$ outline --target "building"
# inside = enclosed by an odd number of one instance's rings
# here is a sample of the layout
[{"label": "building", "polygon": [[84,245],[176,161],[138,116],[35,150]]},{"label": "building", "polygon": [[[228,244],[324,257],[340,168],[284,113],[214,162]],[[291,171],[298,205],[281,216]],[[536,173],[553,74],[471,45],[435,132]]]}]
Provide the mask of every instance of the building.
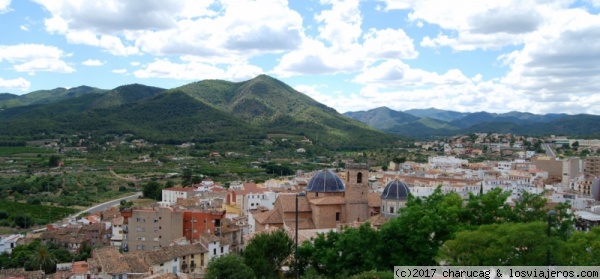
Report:
[{"label": "building", "polygon": [[187,240],[191,242],[199,240],[200,235],[207,233],[218,234],[221,229],[222,223],[225,218],[226,210],[208,209],[202,210],[187,210],[183,211],[183,234]]},{"label": "building", "polygon": [[176,204],[178,199],[187,199],[199,193],[195,187],[184,187],[186,188],[178,187],[167,188],[162,190],[162,201],[159,203],[163,206],[172,206]]},{"label": "building", "polygon": [[141,208],[132,210],[132,216],[129,220],[127,229],[128,231],[126,238],[123,242],[123,252],[133,252],[155,250],[168,246],[172,240],[183,237],[183,213],[167,206],[155,208]]},{"label": "building", "polygon": [[410,189],[406,183],[398,179],[389,182],[384,189],[381,195],[381,212],[385,217],[387,219],[398,216],[399,209],[405,207],[410,191]]},{"label": "building", "polygon": [[23,238],[23,236],[19,234],[13,234],[15,235],[4,236],[0,236],[0,254],[5,253],[11,254],[13,249],[17,246],[17,241],[22,238]]},{"label": "building", "polygon": [[[344,179],[329,170],[318,171],[310,180],[305,189],[305,195],[291,194],[280,194],[276,199],[273,210],[261,211],[256,211],[250,220],[254,219],[254,227],[256,232],[270,229],[274,227],[295,230],[296,226],[296,199],[298,203],[298,229],[302,230],[309,229],[332,229],[344,224],[356,222],[364,222],[375,212],[379,211],[379,203],[373,200],[369,203],[368,168],[367,164],[346,164],[347,169],[343,175]],[[377,209],[368,207],[373,204]]]},{"label": "building", "polygon": [[572,157],[563,160],[562,175],[562,186],[568,189],[571,185],[571,181],[583,173],[583,162],[580,158],[576,157]]}]

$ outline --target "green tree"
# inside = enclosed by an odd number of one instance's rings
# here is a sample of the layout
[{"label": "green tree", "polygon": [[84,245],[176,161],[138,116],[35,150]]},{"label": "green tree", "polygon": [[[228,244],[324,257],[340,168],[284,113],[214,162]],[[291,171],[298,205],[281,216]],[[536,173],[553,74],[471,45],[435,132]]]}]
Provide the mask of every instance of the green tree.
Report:
[{"label": "green tree", "polygon": [[340,232],[330,232],[326,234],[319,234],[313,242],[305,242],[299,250],[299,265],[302,272],[304,272],[307,266],[311,266],[315,273],[329,277],[333,277],[340,274],[347,274],[351,275],[381,268],[382,257],[378,249],[381,244],[380,237],[377,231],[371,227],[369,223],[365,223],[358,228],[345,228]]},{"label": "green tree", "polygon": [[511,208],[505,203],[509,195],[510,197],[510,192],[503,192],[501,188],[495,188],[484,194],[479,195],[469,194],[469,198],[466,204],[464,214],[462,219],[468,224],[475,227],[485,224],[492,224],[502,222],[511,216]]},{"label": "green tree", "polygon": [[25,228],[25,229],[30,227],[35,224],[33,224],[33,220],[31,216],[27,214],[24,214],[20,213],[16,215],[15,215],[13,220],[15,224],[21,228]]},{"label": "green tree", "polygon": [[543,208],[546,206],[547,202],[546,198],[541,194],[534,194],[524,191],[521,195],[519,199],[516,200],[513,210],[513,214],[510,221],[515,222],[521,222],[546,221],[547,211]]},{"label": "green tree", "polygon": [[563,265],[586,266],[596,266],[600,265],[600,227],[594,227],[588,232],[579,231],[574,233],[566,242],[561,251],[556,255],[558,264]]},{"label": "green tree", "polygon": [[48,161],[49,168],[50,167],[58,167],[60,163],[61,159],[58,155],[51,155]]},{"label": "green tree", "polygon": [[281,229],[276,231],[268,233],[261,233],[255,236],[248,244],[243,254],[244,262],[247,265],[252,269],[257,277],[262,278],[272,278],[277,277],[277,274],[285,259],[290,256],[293,250],[294,242],[283,229]]},{"label": "green tree", "polygon": [[546,265],[547,253],[557,254],[563,242],[554,237],[554,239],[547,237],[547,224],[544,222],[532,222],[530,223],[511,223],[484,225],[473,231],[461,231],[457,233],[454,239],[446,241],[440,251],[440,255],[439,259],[447,262],[451,265],[474,266],[541,266]]},{"label": "green tree", "polygon": [[162,198],[162,189],[161,184],[155,181],[151,181],[143,185],[142,192],[144,196],[145,197],[151,199],[157,200],[161,200]]},{"label": "green tree", "polygon": [[444,195],[439,186],[432,195],[424,198],[415,198],[410,196],[405,208],[401,209],[398,217],[391,219],[380,228],[381,242],[385,246],[380,249],[383,265],[388,270],[398,265],[414,266],[421,265],[437,265],[436,257],[440,246],[463,226],[461,219],[464,214],[463,202],[459,194],[453,193]]},{"label": "green tree", "polygon": [[207,270],[205,276],[206,279],[241,279],[256,278],[251,268],[246,265],[241,257],[236,254],[228,254],[218,257],[214,258],[208,263]]},{"label": "green tree", "polygon": [[47,274],[53,274],[56,270],[56,258],[54,254],[50,251],[46,245],[41,244],[34,250],[30,257],[31,264],[35,270],[37,266]]}]

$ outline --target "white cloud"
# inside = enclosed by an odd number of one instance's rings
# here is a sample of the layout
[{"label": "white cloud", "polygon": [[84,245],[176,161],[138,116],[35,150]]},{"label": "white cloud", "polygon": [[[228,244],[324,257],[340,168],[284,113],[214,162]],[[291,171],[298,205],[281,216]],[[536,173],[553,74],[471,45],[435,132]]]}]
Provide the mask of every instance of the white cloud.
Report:
[{"label": "white cloud", "polygon": [[127,73],[127,69],[123,69],[123,68],[121,69],[115,69],[111,71],[114,73],[119,74],[123,74]]},{"label": "white cloud", "polygon": [[95,59],[89,59],[82,62],[82,64],[86,66],[101,66],[105,64],[105,62]]},{"label": "white cloud", "polygon": [[279,64],[274,68],[273,73],[280,76],[284,77],[302,74],[325,74],[348,73],[354,72],[359,70],[365,65],[366,61],[362,47],[358,45],[349,46],[343,51],[336,50],[332,48],[327,47],[320,41],[312,39],[306,39],[300,48],[297,50],[289,52],[282,56]]},{"label": "white cloud", "polygon": [[29,28],[25,25],[20,25],[20,29],[23,31],[29,31]]},{"label": "white cloud", "polygon": [[29,81],[23,78],[10,79],[6,79],[0,78],[0,88],[11,90],[15,89],[18,90],[24,91],[28,90],[31,84]]},{"label": "white cloud", "polygon": [[35,0],[51,12],[51,17],[46,19],[46,31],[64,34],[70,43],[85,44],[100,47],[115,55],[128,55],[137,54],[141,51],[155,55],[175,54],[184,55],[211,56],[211,59],[223,59],[237,60],[259,54],[293,49],[300,44],[303,36],[301,15],[289,8],[285,0],[238,1],[222,0],[217,3],[213,1],[171,0],[149,2],[140,0],[129,1],[105,0],[83,3],[76,0]]},{"label": "white cloud", "polygon": [[364,46],[366,53],[369,57],[399,59],[413,59],[417,57],[418,53],[414,48],[413,40],[401,29],[387,29],[381,30],[371,29],[363,36],[364,40]]},{"label": "white cloud", "polygon": [[356,43],[362,32],[361,26],[362,22],[362,16],[358,0],[350,0],[346,1],[336,0],[322,0],[321,3],[331,5],[331,9],[324,10],[315,16],[315,20],[319,23],[323,23],[318,28],[320,34],[319,36],[332,44],[333,48],[339,48],[343,49],[350,45]]},{"label": "white cloud", "polygon": [[138,66],[142,63],[135,61],[133,62],[131,62],[130,65],[133,66]]},{"label": "white cloud", "polygon": [[358,83],[372,85],[377,87],[388,88],[417,87],[440,85],[456,85],[470,83],[470,79],[463,75],[461,71],[457,69],[452,69],[441,75],[434,72],[429,72],[419,69],[413,69],[408,65],[399,60],[394,60],[390,59],[385,61],[378,65],[368,68],[363,72],[355,77],[354,81]]},{"label": "white cloud", "polygon": [[181,57],[182,63],[176,63],[172,62],[167,59],[157,59],[153,62],[134,72],[134,75],[139,78],[167,78],[181,80],[226,79],[227,80],[240,81],[247,80],[263,73],[261,68],[247,64],[242,64],[225,67],[220,67],[205,63],[200,59],[190,56]]},{"label": "white cloud", "polygon": [[11,3],[11,0],[0,0],[0,14],[2,14],[11,11],[10,7],[9,7]]},{"label": "white cloud", "polygon": [[20,44],[18,45],[4,46],[0,45],[0,61],[7,61],[15,66],[12,67],[17,71],[22,72],[28,72],[32,74],[39,71],[44,71],[64,73],[70,73],[76,70],[70,66],[60,58],[66,56],[63,51],[56,47],[37,44]]}]

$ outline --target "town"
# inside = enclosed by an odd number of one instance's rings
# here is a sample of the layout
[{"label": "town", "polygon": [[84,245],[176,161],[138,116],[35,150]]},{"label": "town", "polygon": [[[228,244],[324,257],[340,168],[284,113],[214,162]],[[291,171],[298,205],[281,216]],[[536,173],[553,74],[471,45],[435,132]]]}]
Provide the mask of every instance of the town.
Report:
[{"label": "town", "polygon": [[[160,189],[160,195],[155,203],[138,206],[123,200],[116,206],[101,210],[90,210],[83,214],[65,217],[60,221],[21,234],[3,235],[0,240],[0,253],[10,254],[16,247],[38,241],[66,248],[71,254],[80,254],[86,246],[92,249],[88,259],[81,261],[55,263],[53,278],[204,278],[211,260],[229,254],[242,255],[250,242],[258,235],[282,230],[297,244],[313,241],[320,235],[368,224],[375,229],[401,214],[410,196],[425,198],[438,191],[457,194],[466,202],[470,196],[485,194],[497,189],[509,193],[504,203],[511,207],[525,195],[541,195],[547,202],[545,207],[551,210],[560,204],[568,204],[575,219],[573,225],[575,230],[588,231],[600,222],[600,155],[600,140],[578,139],[555,137],[544,139],[518,137],[510,134],[473,134],[432,142],[415,142],[414,147],[424,152],[432,151],[425,162],[412,161],[410,156],[390,160],[386,165],[378,166],[369,161],[359,162],[347,157],[312,171],[297,171],[293,174],[258,182],[240,181],[216,182],[207,177],[191,182]],[[1,276],[15,278],[47,278],[44,270],[26,271],[22,268],[2,268]],[[295,262],[282,260],[279,272],[283,276],[293,276]],[[482,160],[482,156],[498,160]],[[295,152],[306,152],[298,147]]]}]

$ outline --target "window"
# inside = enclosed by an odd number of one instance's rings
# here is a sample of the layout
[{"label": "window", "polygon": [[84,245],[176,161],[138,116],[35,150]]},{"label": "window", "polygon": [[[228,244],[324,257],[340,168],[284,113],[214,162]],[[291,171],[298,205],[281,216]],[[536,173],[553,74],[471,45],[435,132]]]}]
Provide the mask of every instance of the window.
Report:
[{"label": "window", "polygon": [[357,179],[356,183],[362,183],[362,173],[360,172],[359,171],[357,175]]},{"label": "window", "polygon": [[137,227],[136,230],[138,232],[145,232],[145,228],[141,227]]},{"label": "window", "polygon": [[213,251],[213,255],[216,255],[216,248],[214,248]]},{"label": "window", "polygon": [[154,241],[159,241],[159,238],[158,237],[154,237]]},{"label": "window", "polygon": [[221,254],[224,253],[224,247],[221,246]]},{"label": "window", "polygon": [[340,212],[336,212],[335,217],[336,215],[336,221],[340,221]]},{"label": "window", "polygon": [[392,207],[394,206],[390,207],[390,213],[394,213],[394,207]]},{"label": "window", "polygon": [[137,250],[144,250],[144,245],[138,245],[136,246]]}]

